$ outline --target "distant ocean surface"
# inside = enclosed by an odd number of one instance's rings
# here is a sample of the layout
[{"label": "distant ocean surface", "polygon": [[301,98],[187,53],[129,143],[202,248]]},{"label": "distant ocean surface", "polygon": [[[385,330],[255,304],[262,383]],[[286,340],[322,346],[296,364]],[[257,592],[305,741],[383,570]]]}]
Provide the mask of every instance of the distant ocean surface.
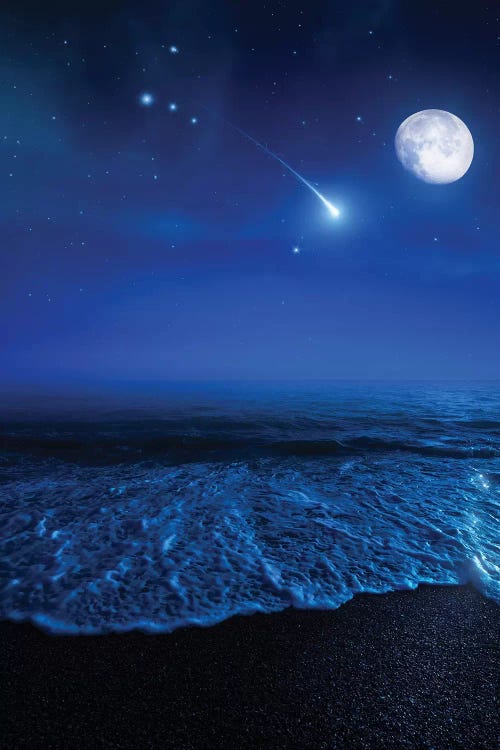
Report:
[{"label": "distant ocean surface", "polygon": [[306,386],[233,386],[172,388],[156,398],[68,399],[1,404],[0,455],[0,618],[31,621],[56,633],[97,633],[138,628],[150,631],[170,631],[190,623],[209,625],[237,613],[280,610],[287,607],[335,608],[359,592],[380,592],[415,587],[420,583],[452,584],[470,582],[488,596],[500,602],[499,502],[500,498],[500,384],[325,384]]}]

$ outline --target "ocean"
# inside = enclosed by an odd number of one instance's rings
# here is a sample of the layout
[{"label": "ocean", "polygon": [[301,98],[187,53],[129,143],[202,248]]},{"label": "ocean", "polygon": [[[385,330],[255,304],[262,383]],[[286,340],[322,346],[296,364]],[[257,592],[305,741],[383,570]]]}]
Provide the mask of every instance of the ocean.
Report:
[{"label": "ocean", "polygon": [[0,436],[0,619],[28,620],[53,633],[98,633],[136,629],[165,633],[188,624],[209,625],[238,613],[269,612],[292,606],[302,608],[336,608],[359,592],[380,592],[417,587],[420,583],[453,584],[469,582],[495,601],[500,601],[500,383],[405,383],[397,384],[321,383],[297,386],[290,384],[172,386],[146,398],[137,394],[98,398],[36,399],[3,403]]}]

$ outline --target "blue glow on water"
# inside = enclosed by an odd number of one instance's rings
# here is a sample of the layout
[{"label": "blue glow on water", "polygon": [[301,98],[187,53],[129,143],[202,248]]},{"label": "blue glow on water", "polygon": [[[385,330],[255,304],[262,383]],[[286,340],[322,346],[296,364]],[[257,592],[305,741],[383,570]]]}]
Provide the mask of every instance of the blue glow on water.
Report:
[{"label": "blue glow on water", "polygon": [[286,607],[336,608],[358,592],[378,592],[415,587],[420,583],[454,584],[469,581],[494,600],[500,601],[498,527],[500,491],[500,389],[496,386],[342,386],[281,393],[263,390],[220,396],[167,399],[125,415],[123,409],[79,419],[15,418],[2,431],[0,502],[0,617],[18,620],[28,619],[52,633],[91,633],[138,628],[153,632],[169,631],[186,624],[210,624],[236,613],[279,610]]}]

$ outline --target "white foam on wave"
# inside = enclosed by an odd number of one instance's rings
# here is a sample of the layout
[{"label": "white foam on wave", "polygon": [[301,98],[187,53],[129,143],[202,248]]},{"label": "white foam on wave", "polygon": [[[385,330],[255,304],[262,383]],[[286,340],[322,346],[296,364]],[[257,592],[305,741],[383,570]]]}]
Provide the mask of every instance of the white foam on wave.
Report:
[{"label": "white foam on wave", "polygon": [[[246,462],[193,464],[171,468],[141,465],[85,468],[59,463],[46,463],[43,471],[24,480],[17,475],[3,485],[0,550],[5,566],[0,604],[2,617],[30,619],[51,632],[88,633],[137,628],[154,632],[169,631],[186,624],[211,624],[236,613],[279,610],[285,607],[335,608],[359,592],[376,592],[415,587],[420,583],[455,584],[469,580],[494,599],[500,600],[499,577],[500,563],[495,520],[498,516],[499,486],[465,461],[409,456],[371,456],[348,462],[337,457],[265,458]],[[496,458],[488,469],[499,474]]]}]

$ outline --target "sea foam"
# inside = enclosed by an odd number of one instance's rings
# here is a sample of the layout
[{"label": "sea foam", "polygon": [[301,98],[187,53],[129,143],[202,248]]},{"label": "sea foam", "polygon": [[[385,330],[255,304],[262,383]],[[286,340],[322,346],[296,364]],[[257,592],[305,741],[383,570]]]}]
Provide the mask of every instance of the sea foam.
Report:
[{"label": "sea foam", "polygon": [[335,608],[359,592],[376,592],[415,587],[422,583],[452,584],[469,582],[500,602],[498,528],[500,461],[498,447],[500,424],[494,416],[499,400],[482,402],[476,394],[461,394],[460,403],[431,391],[410,402],[398,392],[388,397],[303,397],[260,405],[218,405],[212,414],[201,416],[192,406],[186,414],[154,421],[143,419],[68,423],[47,429],[47,424],[11,424],[4,433],[0,515],[1,617],[30,621],[54,633],[96,633],[137,628],[153,632],[170,631],[187,624],[209,625],[237,613],[280,610],[286,607]]}]

